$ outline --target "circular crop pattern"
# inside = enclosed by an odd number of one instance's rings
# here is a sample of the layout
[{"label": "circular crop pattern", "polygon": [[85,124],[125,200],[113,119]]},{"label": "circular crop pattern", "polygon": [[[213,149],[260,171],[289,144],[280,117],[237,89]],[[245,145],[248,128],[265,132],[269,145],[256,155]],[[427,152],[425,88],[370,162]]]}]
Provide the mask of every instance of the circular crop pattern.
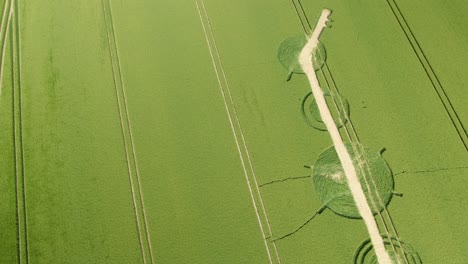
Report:
[{"label": "circular crop pattern", "polygon": [[[321,118],[319,110],[316,102],[314,97],[310,91],[302,101],[301,107],[301,111],[305,121],[310,126],[314,128],[322,131],[326,131],[327,129]],[[336,114],[337,110],[333,116],[336,126],[339,128],[348,121],[346,117],[350,115],[349,104],[345,98],[338,94],[339,98],[335,98],[336,104],[339,114]],[[325,98],[332,98],[328,92],[324,92]],[[335,104],[330,109],[331,111],[336,110]]]},{"label": "circular crop pattern", "polygon": [[[346,177],[342,166],[334,147],[332,146],[320,154],[313,167],[313,172],[312,179],[316,192],[323,204],[337,214],[349,218],[361,218],[348,185]],[[382,156],[376,152],[371,152],[368,148],[363,147],[365,154],[358,145],[354,145],[346,144],[346,148],[352,159],[362,187],[373,213],[375,214],[383,210],[388,204],[392,198],[394,183],[392,173],[388,165]],[[353,149],[356,149],[356,154]]]},{"label": "circular crop pattern", "polygon": [[[422,264],[422,261],[418,253],[408,244],[400,240],[399,242],[396,238],[391,238],[391,239],[386,236],[382,236],[383,238],[385,247],[390,256],[392,263],[418,264]],[[370,239],[366,239],[358,248],[354,257],[354,264],[378,264],[378,260],[373,249]]]},{"label": "circular crop pattern", "polygon": [[[281,43],[279,48],[277,57],[280,62],[289,72],[296,73],[304,73],[301,66],[299,62],[299,57],[302,50],[306,44],[307,40],[305,36],[301,35],[288,38]],[[316,71],[321,69],[326,59],[326,52],[325,48],[323,44],[319,43],[318,47],[315,51],[313,57],[313,66]]]}]

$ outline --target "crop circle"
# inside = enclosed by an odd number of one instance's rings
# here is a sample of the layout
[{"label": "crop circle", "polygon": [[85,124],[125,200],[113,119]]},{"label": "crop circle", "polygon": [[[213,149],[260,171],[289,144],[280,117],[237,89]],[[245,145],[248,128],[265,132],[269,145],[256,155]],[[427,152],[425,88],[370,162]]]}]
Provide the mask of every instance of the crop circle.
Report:
[{"label": "crop circle", "polygon": [[[399,263],[398,260],[400,260],[408,264],[422,264],[422,261],[419,255],[409,244],[397,239],[393,237],[389,238],[385,235],[382,236],[385,248],[389,254],[392,261],[392,263]],[[355,254],[353,264],[378,264],[378,260],[376,256],[370,239],[367,239],[359,246]]]},{"label": "crop circle", "polygon": [[[357,219],[361,217],[358,211],[348,184],[345,173],[334,147],[332,146],[322,152],[313,167],[312,179],[316,192],[323,204],[337,214],[349,218]],[[392,199],[394,184],[392,172],[383,157],[378,152],[372,152],[368,147],[362,147],[363,151],[359,145],[346,144],[346,148],[351,157],[363,190],[373,213],[376,214],[384,209]]]},{"label": "crop circle", "polygon": [[[302,115],[306,123],[310,126],[316,129],[323,131],[327,130],[326,126],[322,120],[317,104],[314,97],[310,91],[303,99],[301,105],[301,109]],[[335,114],[333,117],[336,126],[339,128],[347,122],[347,118],[350,114],[350,110],[348,101],[340,95],[334,95],[338,112],[340,114]],[[331,96],[328,92],[324,92],[325,98],[331,98]],[[336,110],[335,105],[330,109]],[[339,96],[339,98],[335,97]]]},{"label": "crop circle", "polygon": [[[301,35],[299,36],[289,37],[282,42],[279,47],[277,56],[282,66],[288,70],[288,72],[296,73],[300,74],[304,73],[300,64],[299,59],[300,54],[307,42],[306,36]],[[313,66],[316,71],[322,68],[325,62],[326,58],[326,51],[324,45],[320,42],[313,55]]]}]

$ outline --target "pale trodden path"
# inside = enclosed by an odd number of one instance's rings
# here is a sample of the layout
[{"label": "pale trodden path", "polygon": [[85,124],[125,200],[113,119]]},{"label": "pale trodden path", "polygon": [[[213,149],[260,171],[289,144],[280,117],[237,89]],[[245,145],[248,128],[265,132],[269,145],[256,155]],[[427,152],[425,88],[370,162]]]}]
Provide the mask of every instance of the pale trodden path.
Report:
[{"label": "pale trodden path", "polygon": [[350,189],[358,210],[364,221],[368,230],[379,264],[391,264],[392,262],[388,253],[385,248],[384,243],[375,220],[357,175],[355,167],[342,139],[328,107],[323,93],[314,70],[312,62],[312,55],[318,44],[320,35],[328,22],[328,18],[331,13],[329,9],[324,9],[311,36],[302,51],[299,58],[300,63],[310,83],[311,89],[318,106],[321,117],[329,132],[335,148],[345,173]]}]

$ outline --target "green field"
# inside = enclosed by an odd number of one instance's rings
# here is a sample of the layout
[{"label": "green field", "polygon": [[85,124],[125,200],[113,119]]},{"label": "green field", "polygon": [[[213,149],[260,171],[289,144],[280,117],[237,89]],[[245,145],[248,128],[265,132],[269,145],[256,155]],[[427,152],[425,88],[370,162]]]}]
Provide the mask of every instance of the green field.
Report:
[{"label": "green field", "polygon": [[1,18],[0,163],[0,264],[48,263],[284,263],[354,264],[353,258],[359,246],[370,237],[362,220],[343,217],[327,209],[316,214],[323,206],[315,187],[309,167],[333,144],[327,131],[316,129],[303,119],[301,104],[311,89],[304,74],[293,74],[288,82],[288,72],[277,59],[278,48],[285,39],[310,33],[323,8],[331,8],[333,24],[320,38],[326,52],[326,65],[317,72],[321,86],[329,91],[336,88],[349,104],[349,121],[339,130],[345,140],[347,129],[354,129],[361,143],[376,153],[384,147],[383,157],[393,173],[395,194],[383,212],[391,215],[393,230],[388,234],[419,254],[423,264],[468,264],[468,230],[464,227],[468,221],[468,134],[468,74],[468,2],[464,0],[355,0],[241,0],[233,1],[199,0],[88,0],[74,1],[52,0],[0,0]]}]

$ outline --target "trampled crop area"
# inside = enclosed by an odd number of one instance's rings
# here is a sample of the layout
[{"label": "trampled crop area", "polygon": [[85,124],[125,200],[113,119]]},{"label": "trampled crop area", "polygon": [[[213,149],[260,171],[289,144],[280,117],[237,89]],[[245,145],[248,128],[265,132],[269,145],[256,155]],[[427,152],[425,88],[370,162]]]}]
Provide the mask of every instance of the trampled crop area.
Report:
[{"label": "trampled crop area", "polygon": [[[169,0],[80,0],[1,0],[0,54],[0,263],[175,263],[291,263],[360,264],[385,263],[385,258],[396,264],[455,264],[467,262],[468,182],[468,33],[468,2],[461,0],[446,1],[428,0],[316,0]],[[308,69],[300,59],[307,54],[312,61]]]}]

